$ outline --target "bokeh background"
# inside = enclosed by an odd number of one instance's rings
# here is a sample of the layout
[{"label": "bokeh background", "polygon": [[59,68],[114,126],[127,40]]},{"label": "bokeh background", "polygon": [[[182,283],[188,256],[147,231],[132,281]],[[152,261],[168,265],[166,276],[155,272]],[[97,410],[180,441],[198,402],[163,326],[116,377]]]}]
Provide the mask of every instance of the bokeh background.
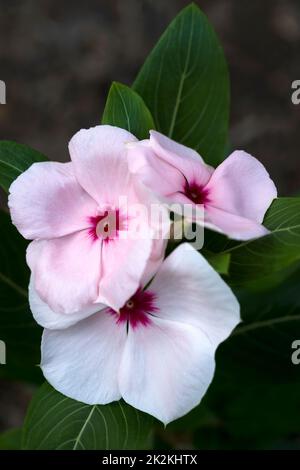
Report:
[{"label": "bokeh background", "polygon": [[[190,2],[183,0],[90,0],[83,1],[43,0],[0,0],[0,79],[5,81],[7,86],[7,105],[0,105],[0,139],[8,139],[27,144],[46,154],[51,160],[68,160],[67,143],[73,134],[82,127],[89,127],[99,123],[110,83],[114,80],[130,85],[144,60],[163,31],[179,10]],[[300,0],[253,0],[249,3],[238,0],[201,0],[196,2],[208,16],[222,42],[229,65],[232,91],[230,129],[231,143],[234,148],[243,148],[261,160],[271,172],[282,196],[300,193],[300,168],[299,159],[300,137],[300,107],[291,103],[291,83],[300,77]],[[20,425],[33,390],[30,386],[0,381],[0,431]]]}]

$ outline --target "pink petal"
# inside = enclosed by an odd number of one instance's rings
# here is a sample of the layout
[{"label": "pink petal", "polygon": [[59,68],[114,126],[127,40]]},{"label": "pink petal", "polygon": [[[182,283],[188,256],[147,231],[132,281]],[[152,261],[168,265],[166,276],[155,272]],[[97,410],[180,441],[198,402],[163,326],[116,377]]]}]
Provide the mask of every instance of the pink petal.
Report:
[{"label": "pink petal", "polygon": [[215,348],[228,337],[240,321],[239,306],[238,302],[232,291],[215,270],[210,265],[203,256],[187,243],[183,243],[168,256],[162,265],[148,289],[155,294],[157,299],[156,304],[159,310],[157,317],[187,324],[200,328]]},{"label": "pink petal", "polygon": [[[97,301],[101,303],[105,303],[117,311],[122,307],[130,297],[152,277],[156,269],[161,263],[165,253],[166,243],[165,234],[169,232],[169,227],[170,223],[168,211],[164,207],[160,208],[157,201],[148,190],[142,187],[138,187],[136,194],[136,200],[134,203],[132,194],[128,206],[128,216],[126,220],[127,230],[121,231],[119,236],[103,244],[102,253],[102,272]],[[152,220],[150,211],[156,208],[161,209],[159,213],[161,217],[158,221],[155,217]]]},{"label": "pink petal", "polygon": [[42,300],[48,304],[50,308],[56,312],[69,313],[77,312],[97,299],[101,268],[101,245],[100,241],[93,241],[86,230],[57,239],[36,241],[30,244],[27,251],[27,261],[35,279],[35,287]]},{"label": "pink petal", "polygon": [[99,311],[105,308],[105,306],[100,304],[92,304],[84,308],[78,312],[71,314],[59,313],[52,310],[40,297],[35,289],[32,275],[29,286],[29,300],[30,308],[34,318],[38,324],[45,328],[50,329],[64,329],[69,327],[73,325]]},{"label": "pink petal", "polygon": [[96,404],[106,404],[121,398],[118,385],[118,370],[126,339],[126,324],[117,324],[114,316],[102,311],[65,330],[44,330],[42,342],[42,356],[41,367],[45,377],[53,387],[68,397],[91,405]]},{"label": "pink petal", "polygon": [[224,234],[236,240],[247,240],[261,237],[267,235],[269,232],[264,226],[257,222],[225,211],[211,206],[207,206],[205,212],[205,226]]},{"label": "pink petal", "polygon": [[151,317],[151,323],[134,329],[129,327],[128,336],[122,358],[119,374],[119,387],[123,399],[132,406],[154,416],[165,424],[182,416],[198,405],[206,391],[213,377],[214,369],[214,361],[213,348],[204,333],[199,329],[187,324]]},{"label": "pink petal", "polygon": [[69,149],[72,160],[74,164],[76,176],[83,188],[100,204],[117,204],[119,196],[128,193],[128,188],[131,184],[131,177],[128,170],[126,153],[127,151],[126,143],[137,140],[134,136],[125,130],[115,127],[103,125],[88,129],[82,129],[74,135],[69,144]]},{"label": "pink petal", "polygon": [[153,277],[157,272],[164,259],[165,253],[166,248],[168,243],[168,239],[160,239],[156,240],[153,240],[153,242],[151,254],[148,260],[142,277],[140,282],[140,286],[145,287],[148,283]]},{"label": "pink petal", "polygon": [[181,172],[157,156],[151,147],[148,141],[140,141],[142,142],[133,143],[128,145],[128,153],[127,155],[129,168],[132,173],[138,176],[138,177],[144,184],[158,195],[161,196],[168,196],[184,187],[185,179]]},{"label": "pink petal", "polygon": [[201,157],[197,152],[190,148],[178,143],[156,131],[150,131],[150,146],[159,158],[168,163],[175,168],[182,174],[183,174],[190,184],[195,181],[200,185],[206,185],[208,182],[213,172],[213,168],[205,164],[205,163]]},{"label": "pink petal", "polygon": [[55,238],[89,227],[88,216],[93,215],[96,209],[96,203],[81,187],[74,176],[72,163],[41,162],[34,164],[14,181],[10,187],[9,204],[12,220],[22,235],[27,239],[46,238]]},{"label": "pink petal", "polygon": [[96,302],[107,304],[117,312],[138,289],[141,285],[142,278],[149,258],[151,254],[153,242],[149,236],[148,238],[137,240],[128,239],[112,240],[103,245],[102,256],[102,275],[99,287],[99,295]]},{"label": "pink petal", "polygon": [[269,175],[263,165],[255,158],[243,151],[235,151],[215,170],[207,186],[209,193],[210,205],[224,211],[256,222],[262,224],[266,211],[277,196],[277,191],[275,186]]}]

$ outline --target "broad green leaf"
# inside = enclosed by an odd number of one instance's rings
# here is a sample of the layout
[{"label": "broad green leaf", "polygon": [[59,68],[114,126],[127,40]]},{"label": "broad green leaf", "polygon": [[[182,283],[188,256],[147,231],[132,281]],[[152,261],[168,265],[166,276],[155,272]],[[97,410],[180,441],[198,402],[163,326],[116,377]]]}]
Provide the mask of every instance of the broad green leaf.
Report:
[{"label": "broad green leaf", "polygon": [[290,382],[295,380],[300,382],[300,366],[294,365],[292,361],[292,343],[300,338],[300,299],[299,295],[300,275],[300,269],[273,290],[254,294],[253,292],[237,292],[241,306],[241,314],[243,322],[237,327],[230,338],[219,347],[217,354],[217,365],[220,373],[229,377],[225,380],[232,383],[236,381],[240,387],[242,382],[249,386],[249,384],[268,382],[272,384]]},{"label": "broad green leaf", "polygon": [[0,435],[0,450],[20,450],[21,448],[21,442],[22,430],[18,428],[14,429],[12,429],[1,434]]},{"label": "broad green leaf", "polygon": [[68,398],[53,389],[49,384],[45,383],[38,391],[32,401],[25,422],[23,430],[23,449],[71,450],[126,449],[149,449],[153,418],[120,401],[107,405],[98,405],[90,406]]},{"label": "broad green leaf", "polygon": [[39,152],[25,145],[9,141],[0,141],[0,186],[6,191],[8,191],[10,185],[17,177],[34,163],[47,160],[47,158]]},{"label": "broad green leaf", "polygon": [[208,163],[216,165],[225,158],[228,133],[229,99],[229,81],[227,67],[222,49],[214,31],[206,17],[195,4],[191,4],[182,11],[173,21],[162,36],[144,64],[133,86],[136,91],[141,95],[152,114],[157,130],[183,144],[193,148],[199,152]]},{"label": "broad green leaf", "polygon": [[175,421],[170,423],[167,428],[168,431],[177,432],[193,431],[202,427],[211,426],[215,426],[218,422],[218,418],[214,414],[205,404],[205,399],[195,408],[186,415],[179,419]]},{"label": "broad green leaf", "polygon": [[250,388],[245,387],[235,399],[231,402],[226,411],[226,420],[228,429],[232,436],[240,438],[265,439],[263,440],[278,438],[288,436],[294,433],[299,433],[300,413],[300,381],[296,383],[273,385],[255,385]]},{"label": "broad green leaf", "polygon": [[149,137],[149,130],[154,129],[155,128],[151,113],[140,96],[130,88],[119,83],[114,82],[111,86],[108,96],[102,120],[102,124],[107,124],[116,126],[127,130],[141,140]]},{"label": "broad green leaf", "polygon": [[300,198],[291,198],[279,198],[274,201],[268,211],[263,223],[270,230],[270,234],[258,239],[241,242],[230,240],[226,237],[219,234],[208,231],[205,232],[205,249],[216,253],[220,256],[230,254],[229,278],[228,282],[233,286],[246,286],[258,291],[263,288],[269,288],[281,282],[296,269],[300,261]]},{"label": "broad green leaf", "polygon": [[269,448],[273,439],[288,437],[291,433],[299,431],[300,413],[300,365],[293,364],[292,355],[296,350],[291,346],[295,340],[300,339],[300,299],[299,295],[300,269],[274,289],[266,292],[257,293],[242,291],[237,292],[241,307],[242,323],[235,329],[230,338],[219,346],[216,356],[216,374],[206,397],[207,406],[216,412],[222,427],[220,434],[230,432],[227,442],[234,447],[254,448],[256,447]]},{"label": "broad green leaf", "polygon": [[6,365],[0,365],[0,377],[6,377],[36,381],[40,376],[40,371],[38,366],[40,358],[40,329],[35,322],[30,311],[27,297],[27,293],[29,278],[29,271],[26,265],[25,258],[26,242],[18,233],[12,224],[9,215],[0,210],[0,231],[1,235],[0,254],[0,340],[4,341],[6,348]]},{"label": "broad green leaf", "polygon": [[264,221],[264,225],[270,230],[270,234],[259,239],[242,243],[226,251],[231,254],[231,260],[229,274],[232,281],[238,285],[242,285],[250,281],[255,281],[285,269],[295,263],[300,261],[300,198],[280,198],[274,201],[268,212]]},{"label": "broad green leaf", "polygon": [[226,275],[227,275],[229,271],[230,261],[231,256],[230,253],[222,253],[216,254],[208,252],[203,252],[202,254],[204,255],[207,260],[216,271],[221,274]]}]

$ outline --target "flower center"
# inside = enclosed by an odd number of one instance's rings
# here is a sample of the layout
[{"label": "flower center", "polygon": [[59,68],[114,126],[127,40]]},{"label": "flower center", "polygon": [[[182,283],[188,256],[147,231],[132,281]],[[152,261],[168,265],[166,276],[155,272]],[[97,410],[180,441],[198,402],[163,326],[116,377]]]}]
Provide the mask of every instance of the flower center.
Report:
[{"label": "flower center", "polygon": [[125,217],[120,214],[119,210],[105,210],[103,213],[95,216],[89,217],[89,221],[91,225],[89,230],[89,234],[94,241],[100,239],[106,242],[113,239],[118,238],[120,230],[126,230],[127,226]]},{"label": "flower center", "polygon": [[139,326],[148,326],[151,322],[151,316],[159,311],[158,307],[156,305],[156,297],[154,293],[149,291],[144,291],[139,289],[132,298],[128,300],[126,304],[120,310],[119,314],[113,310],[109,308],[108,311],[115,316],[118,324],[126,322],[130,325],[133,329]]},{"label": "flower center", "polygon": [[184,194],[193,202],[200,205],[204,205],[209,202],[209,191],[204,187],[195,182],[190,183],[186,182],[184,190]]}]

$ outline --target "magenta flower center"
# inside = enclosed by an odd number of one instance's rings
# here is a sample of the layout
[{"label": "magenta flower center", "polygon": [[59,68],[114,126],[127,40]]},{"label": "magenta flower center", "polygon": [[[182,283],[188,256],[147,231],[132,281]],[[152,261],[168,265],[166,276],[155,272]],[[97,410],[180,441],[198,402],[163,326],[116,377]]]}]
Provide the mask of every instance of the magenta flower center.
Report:
[{"label": "magenta flower center", "polygon": [[111,309],[108,309],[109,313],[114,315],[118,324],[127,322],[132,328],[136,328],[138,326],[148,326],[151,322],[151,316],[159,311],[159,310],[156,304],[156,297],[154,293],[149,291],[144,291],[139,289],[133,297],[127,301],[127,303],[121,308],[119,313],[118,313]]},{"label": "magenta flower center", "polygon": [[126,218],[122,216],[119,210],[105,210],[103,213],[98,215],[89,217],[89,221],[91,225],[89,230],[89,234],[94,241],[100,239],[106,242],[113,239],[118,238],[120,230],[126,230],[127,228]]},{"label": "magenta flower center", "polygon": [[209,191],[204,187],[195,182],[189,183],[186,181],[184,189],[184,192],[185,196],[189,198],[190,200],[196,204],[203,205],[207,204],[209,201]]}]

